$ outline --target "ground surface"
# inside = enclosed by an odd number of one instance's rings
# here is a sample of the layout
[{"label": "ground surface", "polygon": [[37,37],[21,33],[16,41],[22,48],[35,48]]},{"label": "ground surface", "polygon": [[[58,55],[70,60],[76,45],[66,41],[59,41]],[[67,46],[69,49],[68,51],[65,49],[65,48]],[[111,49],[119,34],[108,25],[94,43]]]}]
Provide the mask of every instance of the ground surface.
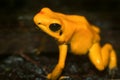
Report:
[{"label": "ground surface", "polygon": [[[1,58],[0,65],[0,79],[3,80],[46,80],[46,77],[45,77],[55,66],[57,62],[57,56],[52,56],[54,55],[45,56],[49,53],[44,53],[39,56],[37,56],[34,54],[27,54],[27,56],[34,60],[34,61],[38,63],[33,63],[24,58],[19,55],[8,55]],[[105,71],[100,72],[96,70],[94,66],[90,63],[88,57],[86,56],[75,56],[69,53],[68,52],[69,56],[67,58],[66,65],[65,69],[63,71],[62,76],[66,76],[66,79],[63,80],[109,80],[120,79],[120,73],[119,67],[120,64],[118,64],[118,69],[114,75],[109,75],[107,67]],[[55,54],[54,52],[53,54]],[[119,59],[118,63],[119,61],[120,61]]]}]

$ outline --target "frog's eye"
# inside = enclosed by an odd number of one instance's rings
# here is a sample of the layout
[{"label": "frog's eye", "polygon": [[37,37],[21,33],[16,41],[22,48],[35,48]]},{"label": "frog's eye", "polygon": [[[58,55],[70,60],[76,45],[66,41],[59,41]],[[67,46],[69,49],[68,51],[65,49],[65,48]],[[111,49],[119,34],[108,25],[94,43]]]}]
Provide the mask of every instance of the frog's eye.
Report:
[{"label": "frog's eye", "polygon": [[53,23],[49,25],[49,28],[50,30],[55,32],[56,31],[60,30],[61,26],[61,25],[57,23]]}]

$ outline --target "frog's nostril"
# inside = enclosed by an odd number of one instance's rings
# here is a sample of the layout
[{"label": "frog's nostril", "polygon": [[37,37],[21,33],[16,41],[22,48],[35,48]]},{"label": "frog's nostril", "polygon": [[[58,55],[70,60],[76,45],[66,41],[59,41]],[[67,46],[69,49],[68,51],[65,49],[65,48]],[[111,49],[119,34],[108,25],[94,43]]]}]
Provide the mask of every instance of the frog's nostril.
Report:
[{"label": "frog's nostril", "polygon": [[39,21],[38,25],[42,24],[40,23]]},{"label": "frog's nostril", "polygon": [[60,30],[61,26],[61,25],[57,23],[53,23],[49,25],[50,30],[55,32],[56,31]]}]

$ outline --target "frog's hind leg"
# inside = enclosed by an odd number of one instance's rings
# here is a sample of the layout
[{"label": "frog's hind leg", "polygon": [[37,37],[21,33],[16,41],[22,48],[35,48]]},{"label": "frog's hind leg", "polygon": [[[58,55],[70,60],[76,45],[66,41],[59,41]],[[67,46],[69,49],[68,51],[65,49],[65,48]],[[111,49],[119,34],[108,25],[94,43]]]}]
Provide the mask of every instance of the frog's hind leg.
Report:
[{"label": "frog's hind leg", "polygon": [[102,70],[104,70],[107,65],[109,65],[109,69],[111,70],[117,67],[116,53],[115,52],[110,44],[108,44],[104,45],[101,49],[101,47],[99,43],[94,43],[96,44],[92,44],[94,45],[90,48],[89,57],[91,61],[95,66],[97,69],[101,71]]}]

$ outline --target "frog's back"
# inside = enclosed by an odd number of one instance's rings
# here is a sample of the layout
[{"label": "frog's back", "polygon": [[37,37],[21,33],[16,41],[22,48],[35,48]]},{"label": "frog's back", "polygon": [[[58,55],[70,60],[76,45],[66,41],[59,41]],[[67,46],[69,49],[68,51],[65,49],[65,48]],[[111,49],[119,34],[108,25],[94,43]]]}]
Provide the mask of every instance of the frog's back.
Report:
[{"label": "frog's back", "polygon": [[75,15],[69,15],[66,17],[75,22],[77,22],[87,24],[88,24],[88,23],[87,19],[83,16]]}]

